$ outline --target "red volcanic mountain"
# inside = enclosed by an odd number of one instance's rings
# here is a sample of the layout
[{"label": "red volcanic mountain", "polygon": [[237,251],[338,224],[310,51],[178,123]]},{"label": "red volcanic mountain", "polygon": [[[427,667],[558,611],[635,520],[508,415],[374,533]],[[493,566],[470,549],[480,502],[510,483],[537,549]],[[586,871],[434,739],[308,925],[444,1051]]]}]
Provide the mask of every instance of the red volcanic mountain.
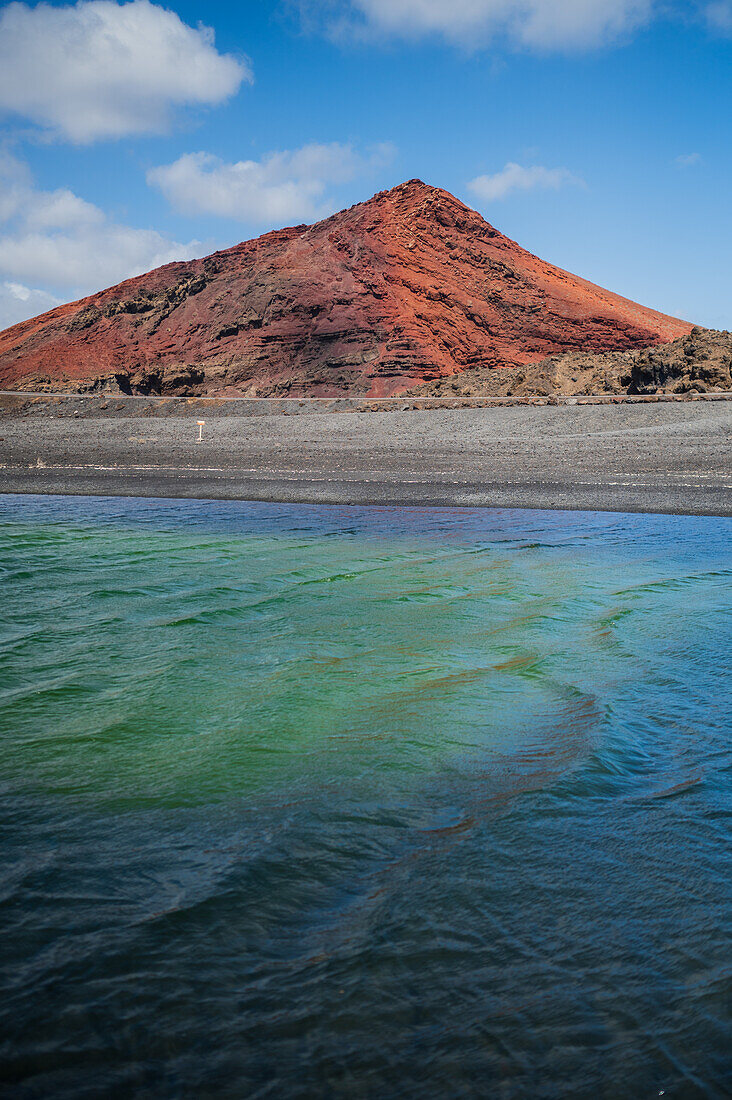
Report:
[{"label": "red volcanic mountain", "polygon": [[529,363],[569,350],[602,351],[665,343],[690,331],[691,325],[642,307],[542,261],[508,239],[450,194],[414,179],[318,223],[273,232],[199,260],[171,264],[0,332],[0,388],[86,389],[111,388],[142,393],[281,395],[390,394],[476,366],[499,367]]}]

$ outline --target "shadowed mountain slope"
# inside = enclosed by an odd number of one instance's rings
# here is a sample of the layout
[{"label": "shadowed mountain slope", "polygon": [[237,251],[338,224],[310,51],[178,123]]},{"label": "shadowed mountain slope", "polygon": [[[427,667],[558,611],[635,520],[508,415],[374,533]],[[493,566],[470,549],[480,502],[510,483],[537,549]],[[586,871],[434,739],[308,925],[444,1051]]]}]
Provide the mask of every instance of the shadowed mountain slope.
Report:
[{"label": "shadowed mountain slope", "polygon": [[668,342],[691,331],[689,324],[645,308],[542,261],[490,226],[479,214],[445,192],[414,179],[313,225],[283,229],[198,260],[171,264],[0,332],[0,388],[88,390],[105,389],[136,393],[276,395],[392,394],[472,368],[518,366],[574,350],[593,352],[638,348]]}]

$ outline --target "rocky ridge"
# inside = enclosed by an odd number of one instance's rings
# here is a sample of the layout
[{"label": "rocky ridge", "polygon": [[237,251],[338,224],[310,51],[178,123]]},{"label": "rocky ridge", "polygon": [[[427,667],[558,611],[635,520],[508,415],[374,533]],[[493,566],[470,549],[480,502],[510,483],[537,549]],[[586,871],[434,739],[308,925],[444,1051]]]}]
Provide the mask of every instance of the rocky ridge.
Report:
[{"label": "rocky ridge", "polygon": [[409,395],[428,397],[522,397],[604,395],[636,395],[714,393],[732,390],[732,333],[694,327],[688,335],[664,345],[623,351],[594,353],[579,351],[546,358],[540,362],[498,371],[466,370],[453,377],[413,388]]}]

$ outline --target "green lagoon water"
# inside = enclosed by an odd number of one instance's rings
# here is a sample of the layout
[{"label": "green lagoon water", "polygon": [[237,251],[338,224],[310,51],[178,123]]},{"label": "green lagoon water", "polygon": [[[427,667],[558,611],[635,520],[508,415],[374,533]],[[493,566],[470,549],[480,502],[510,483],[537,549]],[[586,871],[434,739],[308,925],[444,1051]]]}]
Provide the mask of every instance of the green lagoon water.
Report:
[{"label": "green lagoon water", "polygon": [[0,830],[0,1087],[14,1097],[686,1097],[731,1095],[732,741],[730,734],[730,520],[558,512],[313,507],[191,501],[0,497]]}]

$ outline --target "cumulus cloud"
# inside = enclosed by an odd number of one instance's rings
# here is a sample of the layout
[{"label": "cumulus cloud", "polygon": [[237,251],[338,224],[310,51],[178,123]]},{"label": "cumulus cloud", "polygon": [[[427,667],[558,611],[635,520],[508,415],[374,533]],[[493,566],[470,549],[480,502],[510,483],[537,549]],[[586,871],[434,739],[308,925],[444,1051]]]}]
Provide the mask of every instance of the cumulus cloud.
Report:
[{"label": "cumulus cloud", "polygon": [[60,304],[62,300],[47,292],[31,288],[19,283],[5,281],[0,283],[0,330],[47,311]]},{"label": "cumulus cloud", "polygon": [[[604,45],[644,23],[651,17],[655,0],[453,0],[449,3],[444,0],[351,0],[346,4],[323,4],[323,0],[314,0],[316,6],[327,12],[326,19],[333,34],[344,38],[366,33],[411,38],[437,35],[457,44],[471,47],[484,44],[495,38],[501,38],[521,47],[540,50],[584,49]],[[313,0],[306,0],[308,10],[313,13]]]},{"label": "cumulus cloud", "polygon": [[485,201],[500,200],[517,191],[544,190],[557,190],[566,185],[582,185],[583,181],[565,168],[548,168],[540,166],[525,167],[509,161],[501,171],[492,175],[482,175],[472,180],[467,186],[477,197]]},{"label": "cumulus cloud", "polygon": [[257,161],[251,160],[228,163],[204,152],[186,154],[171,164],[148,171],[147,182],[159,188],[176,209],[187,214],[212,214],[254,223],[273,225],[317,219],[328,215],[335,208],[325,194],[328,186],[343,183],[386,164],[394,154],[389,144],[380,145],[365,155],[359,154],[349,144],[308,144],[295,151],[274,152]]},{"label": "cumulus cloud", "polygon": [[87,294],[173,260],[189,258],[201,250],[197,242],[180,243],[170,240],[154,230],[133,228],[116,222],[96,206],[80,198],[68,189],[45,191],[35,188],[27,166],[5,153],[0,155],[0,209],[0,278],[3,282],[0,308],[4,319],[19,320],[66,300]]},{"label": "cumulus cloud", "polygon": [[57,7],[42,2],[34,7],[18,2],[9,3],[0,13],[0,111],[29,119],[54,135],[82,144],[98,139],[167,130],[175,107],[218,104],[236,92],[243,80],[252,80],[245,61],[216,51],[213,32],[206,27],[190,28],[175,13],[144,0],[120,4],[110,0],[79,0],[77,4]]}]

